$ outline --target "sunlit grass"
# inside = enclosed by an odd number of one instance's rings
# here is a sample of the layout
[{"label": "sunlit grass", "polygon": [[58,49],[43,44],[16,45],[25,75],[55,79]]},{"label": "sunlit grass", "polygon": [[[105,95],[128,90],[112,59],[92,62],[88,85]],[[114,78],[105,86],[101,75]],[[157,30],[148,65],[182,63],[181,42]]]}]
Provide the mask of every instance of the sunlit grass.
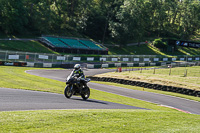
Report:
[{"label": "sunlit grass", "polygon": [[[121,73],[113,72],[111,73],[101,74],[97,76],[101,77],[108,77],[124,79],[139,81],[147,82],[157,84],[167,85],[180,87],[197,90],[200,90],[200,68],[199,66],[195,66],[193,67],[186,67],[188,68],[183,67],[168,69],[154,69],[138,71],[125,71]],[[155,75],[154,73],[155,71]]]},{"label": "sunlit grass", "polygon": [[8,112],[0,112],[0,132],[4,133],[7,132],[23,133],[24,132],[40,132],[44,133],[55,132],[64,132],[68,133],[75,132],[83,132],[92,133],[96,132],[103,133],[101,132],[108,133],[128,133],[139,132],[137,133],[144,132],[152,133],[159,132],[180,132],[195,133],[199,132],[200,128],[199,123],[200,125],[200,116],[198,115],[185,114],[180,112],[159,111],[135,110],[58,110],[51,110],[47,111],[40,111]]}]

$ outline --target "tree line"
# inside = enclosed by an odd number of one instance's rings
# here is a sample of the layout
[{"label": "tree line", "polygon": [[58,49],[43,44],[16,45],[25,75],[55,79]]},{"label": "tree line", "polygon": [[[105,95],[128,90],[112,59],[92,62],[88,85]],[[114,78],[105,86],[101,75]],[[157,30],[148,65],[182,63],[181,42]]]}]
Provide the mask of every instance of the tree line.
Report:
[{"label": "tree line", "polygon": [[0,0],[0,29],[3,34],[22,34],[31,33],[37,35],[46,34],[67,35],[76,36],[83,35],[103,42],[107,39],[111,39],[117,43],[124,44],[131,40],[134,40],[140,42],[144,37],[157,36],[173,37],[178,38],[186,39],[191,35],[193,35],[200,31],[200,0]]}]

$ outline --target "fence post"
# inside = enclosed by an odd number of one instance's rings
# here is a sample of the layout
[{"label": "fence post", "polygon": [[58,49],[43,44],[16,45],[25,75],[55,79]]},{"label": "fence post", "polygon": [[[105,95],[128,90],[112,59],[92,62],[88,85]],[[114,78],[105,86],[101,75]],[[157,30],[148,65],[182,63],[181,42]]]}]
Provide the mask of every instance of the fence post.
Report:
[{"label": "fence post", "polygon": [[27,51],[25,54],[25,63],[26,61],[27,55]]},{"label": "fence post", "polygon": [[35,52],[34,62],[36,62],[36,54]]},{"label": "fence post", "polygon": [[155,68],[154,66],[154,70],[153,74],[155,74]]},{"label": "fence post", "polygon": [[7,55],[8,51],[6,51],[5,58],[5,62],[7,59]]},{"label": "fence post", "polygon": [[54,54],[52,54],[52,64],[53,62]]},{"label": "fence post", "polygon": [[[16,56],[17,54],[19,52],[16,52]],[[15,61],[16,63],[16,58]]]},{"label": "fence post", "polygon": [[171,75],[171,67],[170,65],[170,70],[169,75]]}]

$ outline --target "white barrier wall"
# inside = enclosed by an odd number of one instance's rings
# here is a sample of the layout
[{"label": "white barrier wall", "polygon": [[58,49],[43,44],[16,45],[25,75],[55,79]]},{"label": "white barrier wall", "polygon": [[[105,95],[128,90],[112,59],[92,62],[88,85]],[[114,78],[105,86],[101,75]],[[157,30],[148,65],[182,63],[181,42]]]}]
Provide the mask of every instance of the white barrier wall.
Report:
[{"label": "white barrier wall", "polygon": [[134,58],[134,61],[139,61],[139,58]]},{"label": "white barrier wall", "polygon": [[107,64],[102,64],[102,68],[108,68],[109,65]]},{"label": "white barrier wall", "polygon": [[10,55],[9,54],[8,59],[19,59],[19,55]]},{"label": "white barrier wall", "polygon": [[139,66],[145,66],[145,63],[139,63]]},{"label": "white barrier wall", "polygon": [[47,68],[51,68],[52,67],[52,63],[43,63],[43,67]]},{"label": "white barrier wall", "polygon": [[133,67],[134,63],[127,63],[128,68],[129,67]]},{"label": "white barrier wall", "polygon": [[36,63],[28,62],[27,63],[27,67],[34,67],[34,64]]},{"label": "white barrier wall", "polygon": [[118,58],[112,58],[112,61],[118,61]]},{"label": "white barrier wall", "polygon": [[159,61],[159,58],[154,58],[154,61]]},{"label": "white barrier wall", "polygon": [[150,66],[156,66],[156,63],[150,63]]},{"label": "white barrier wall", "polygon": [[94,57],[87,57],[87,61],[94,61]]},{"label": "white barrier wall", "polygon": [[121,67],[121,63],[115,63],[115,67]]},{"label": "white barrier wall", "polygon": [[144,58],[144,61],[150,61],[150,59],[148,58]]},{"label": "white barrier wall", "polygon": [[66,58],[67,57],[61,56],[57,56],[57,60],[62,60],[63,62]]},{"label": "white barrier wall", "polygon": [[129,58],[123,58],[123,61],[129,61]]},{"label": "white barrier wall", "polygon": [[91,69],[94,68],[94,64],[87,64],[87,68]]},{"label": "white barrier wall", "polygon": [[172,58],[172,61],[176,61],[176,58]]},{"label": "white barrier wall", "polygon": [[99,62],[100,61],[106,61],[106,58],[100,58]]},{"label": "white barrier wall", "polygon": [[73,61],[80,61],[81,59],[81,57],[73,57]]}]

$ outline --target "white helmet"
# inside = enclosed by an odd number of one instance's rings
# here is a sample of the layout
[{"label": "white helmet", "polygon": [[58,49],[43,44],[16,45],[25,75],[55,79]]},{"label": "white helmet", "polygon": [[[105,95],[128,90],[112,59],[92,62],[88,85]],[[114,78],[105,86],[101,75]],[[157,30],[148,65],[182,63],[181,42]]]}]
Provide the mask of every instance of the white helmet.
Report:
[{"label": "white helmet", "polygon": [[80,68],[80,64],[75,64],[74,68],[75,70],[79,70]]}]

